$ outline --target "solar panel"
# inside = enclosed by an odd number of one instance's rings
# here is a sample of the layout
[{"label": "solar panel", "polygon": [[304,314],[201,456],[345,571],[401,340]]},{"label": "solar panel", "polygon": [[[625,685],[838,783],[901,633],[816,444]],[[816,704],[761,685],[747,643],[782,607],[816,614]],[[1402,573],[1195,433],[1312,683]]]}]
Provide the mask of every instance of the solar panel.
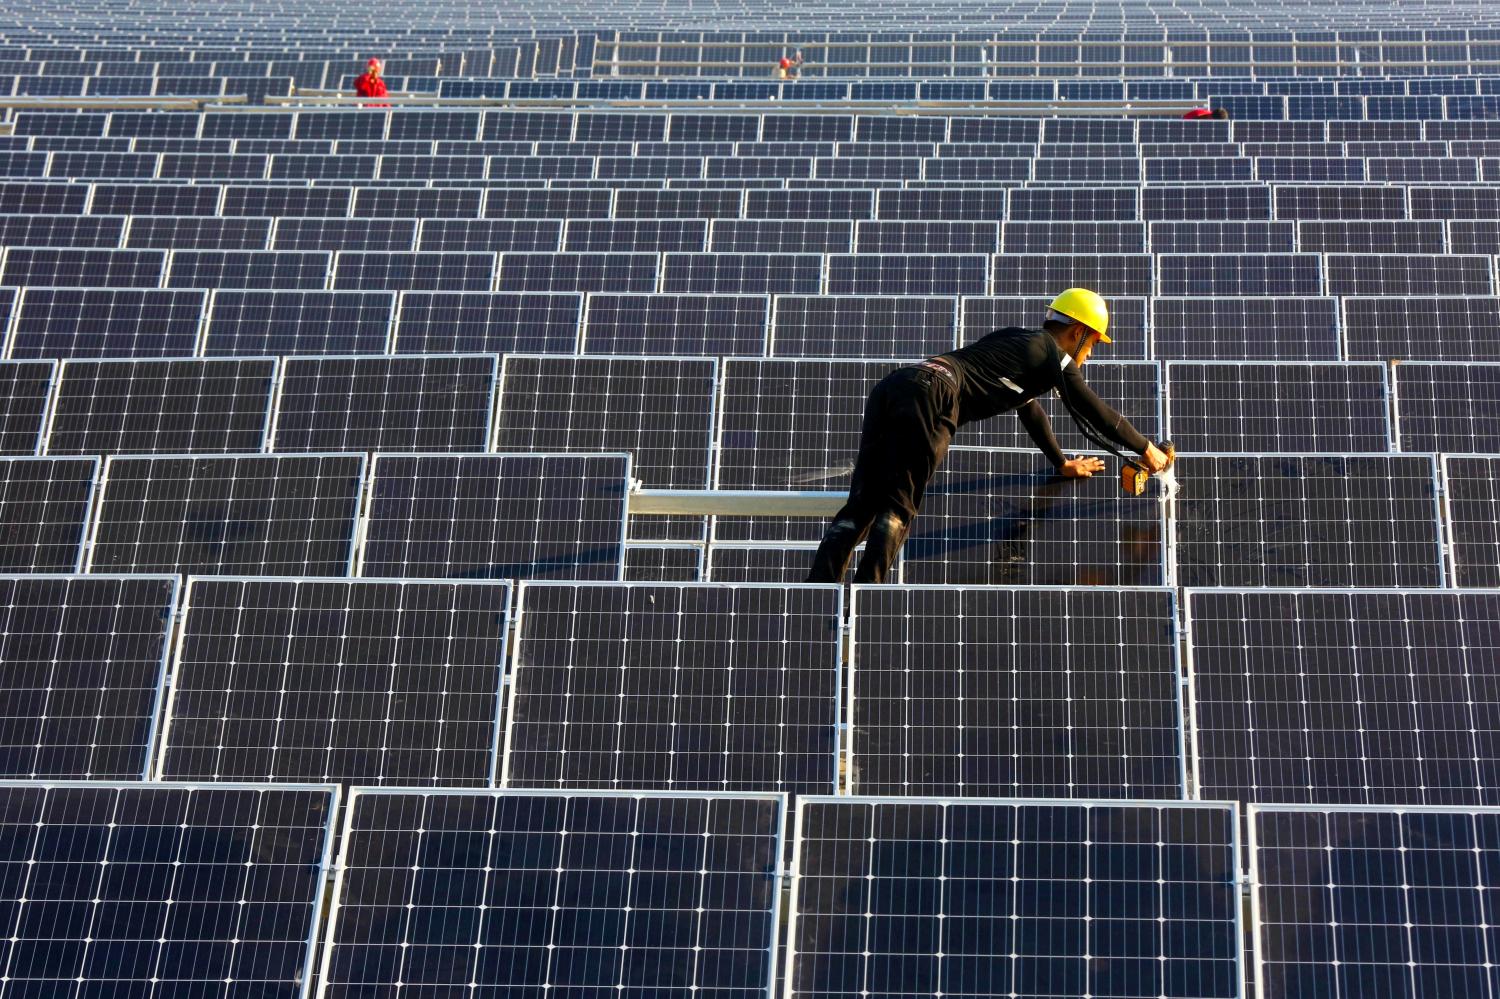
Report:
[{"label": "solar panel", "polygon": [[569,293],[478,293],[444,292],[404,292],[400,297],[393,349],[395,353],[511,352],[516,351],[572,353],[577,345],[581,296]]},{"label": "solar panel", "polygon": [[257,251],[179,251],[172,252],[166,287],[194,288],[317,290],[327,287],[331,254],[324,252]]},{"label": "solar panel", "polygon": [[902,582],[909,584],[985,585],[1060,585],[1161,586],[1166,581],[1163,507],[1153,497],[1121,498],[1113,473],[1082,481],[1059,478],[1036,451],[953,447],[932,482],[903,552]]},{"label": "solar panel", "polygon": [[1500,852],[1497,812],[1382,807],[1254,806],[1249,816],[1257,974],[1275,994],[1483,994],[1492,980],[1484,886]]},{"label": "solar panel", "polygon": [[7,525],[0,537],[0,572],[75,572],[80,567],[85,530],[91,511],[99,465],[98,458],[46,458],[0,457],[0,523]]},{"label": "solar panel", "polygon": [[1254,171],[1254,161],[1247,156],[1236,155],[1237,150],[1231,146],[1231,152],[1223,155],[1204,155],[1167,158],[1144,158],[1144,179],[1149,182],[1220,182],[1251,181]]},{"label": "solar panel", "polygon": [[1255,160],[1256,180],[1275,182],[1360,182],[1370,179],[1366,175],[1365,160],[1345,157],[1322,158],[1309,156],[1292,158],[1260,157]]},{"label": "solar panel", "polygon": [[0,731],[0,773],[7,777],[38,779],[139,779],[146,774],[178,597],[176,578],[135,576],[124,578],[32,575],[0,577],[0,653],[7,665],[2,681],[9,710]]},{"label": "solar panel", "polygon": [[1466,187],[1438,188],[1409,187],[1410,217],[1414,219],[1500,219],[1500,192],[1493,186],[1470,185]]},{"label": "solar panel", "polygon": [[367,577],[620,579],[622,567],[627,487],[632,474],[628,454],[498,454],[490,455],[376,455],[359,574]]},{"label": "solar panel", "polygon": [[311,972],[331,843],[329,828],[337,803],[334,787],[147,784],[45,784],[16,781],[0,786],[0,843],[5,844],[4,903],[12,918],[4,955],[10,992],[39,995],[131,993],[214,994],[229,997],[302,994]]},{"label": "solar panel", "polygon": [[1488,333],[1500,324],[1500,299],[1483,297],[1345,297],[1343,301],[1343,323],[1345,351],[1350,359],[1375,360],[1399,359],[1466,362],[1500,360],[1500,341]]},{"label": "solar panel", "polygon": [[1174,502],[1175,555],[1180,586],[1439,586],[1442,579],[1441,541],[1434,462],[1430,455],[1367,455],[1308,457],[1297,454],[1270,455],[1227,454],[1184,457],[1180,472],[1184,486]]},{"label": "solar panel", "polygon": [[1483,254],[1500,255],[1500,220],[1451,220],[1447,225],[1449,247],[1454,254]]},{"label": "solar panel", "polygon": [[1006,219],[1007,192],[1002,189],[963,188],[947,190],[883,190],[878,192],[875,217],[884,220],[972,222]]},{"label": "solar panel", "polygon": [[412,250],[415,246],[418,221],[409,219],[362,219],[284,218],[276,221],[275,233],[271,240],[273,250],[328,251],[355,251],[377,253]]},{"label": "solar panel", "polygon": [[993,295],[1052,295],[1068,287],[1087,287],[1105,296],[1146,296],[1153,293],[1153,258],[1147,254],[1003,254],[993,258]]},{"label": "solar panel", "polygon": [[496,290],[507,291],[556,292],[569,291],[652,292],[657,290],[660,255],[653,253],[506,253],[501,256]]},{"label": "solar panel", "polygon": [[1150,249],[1156,253],[1206,254],[1211,253],[1290,253],[1297,248],[1297,226],[1291,222],[1242,221],[1238,222],[1155,222],[1150,224]]},{"label": "solar panel", "polygon": [[285,355],[331,353],[384,353],[389,336],[394,295],[388,293],[351,291],[249,291],[227,290],[214,293],[202,348],[205,355]]},{"label": "solar panel", "polygon": [[1272,216],[1271,189],[1264,186],[1239,185],[1235,186],[1214,186],[1148,187],[1141,189],[1142,212],[1140,217],[1147,221],[1224,221],[1265,220],[1289,217],[1280,211]]},{"label": "solar panel", "polygon": [[113,361],[67,360],[61,364],[58,388],[44,446],[47,454],[169,453],[258,452],[263,448],[270,416],[272,387],[277,378],[276,358],[249,359],[199,360],[154,359]]},{"label": "solar panel", "polygon": [[1084,222],[1137,221],[1143,217],[1140,213],[1141,192],[1135,187],[1107,188],[1093,186],[1085,187],[1028,188],[1008,192],[1008,211],[1004,217],[1009,222],[1051,221],[1064,222],[1071,221]]},{"label": "solar panel", "polygon": [[[866,219],[875,217],[874,204],[875,193],[861,182],[861,187],[853,189],[837,189],[834,181],[819,181],[820,189],[778,191],[750,190],[745,193],[744,217],[748,219]],[[734,212],[721,217],[734,217],[740,213]]]},{"label": "solar panel", "polygon": [[575,115],[571,112],[542,112],[529,110],[517,112],[487,110],[484,114],[482,139],[486,141],[519,140],[529,141],[546,140],[568,140],[572,138]]},{"label": "solar panel", "polygon": [[[1011,326],[1034,327],[1044,318],[1049,304],[1056,290],[1034,296],[967,297],[962,300],[959,345],[972,342],[992,331]],[[1146,329],[1146,299],[1135,297],[1111,296],[1108,303],[1111,315],[1110,332],[1113,342],[1107,349],[1111,360],[1145,359],[1149,354]]]},{"label": "solar panel", "polygon": [[568,223],[563,249],[570,251],[594,251],[664,252],[673,251],[701,252],[706,249],[708,222],[704,220],[625,220],[575,220]]},{"label": "solar panel", "polygon": [[1321,293],[1323,284],[1319,256],[1315,254],[1267,254],[1263,255],[1203,254],[1199,255],[1160,255],[1157,260],[1159,289],[1163,294],[1183,296],[1313,296]]},{"label": "solar panel", "polygon": [[152,248],[186,250],[264,250],[269,242],[272,219],[199,217],[191,216],[136,216],[127,220],[129,224],[123,245],[133,248]]},{"label": "solar panel", "polygon": [[437,252],[398,252],[373,255],[355,252],[341,252],[336,255],[332,272],[332,287],[347,290],[386,290],[391,291],[434,290],[490,291],[495,281],[496,255],[491,253]]},{"label": "solar panel", "polygon": [[852,744],[850,770],[853,793],[868,795],[1004,795],[1071,798],[1181,797],[1184,769],[1180,732],[1174,601],[1171,590],[1139,590],[904,587],[900,589],[859,586],[853,590],[851,622]]},{"label": "solar panel", "polygon": [[[862,253],[857,255],[832,255],[827,258],[827,291],[832,294],[869,295],[946,295],[983,294],[988,291],[988,257],[981,255],[958,255],[880,254]],[[815,292],[817,288],[796,290]]]},{"label": "solar panel", "polygon": [[486,193],[483,216],[487,218],[542,219],[610,218],[614,192],[607,190],[530,190],[519,188],[491,188]]},{"label": "solar panel", "polygon": [[198,291],[169,290],[34,288],[22,290],[8,356],[15,358],[108,357],[180,357],[195,354],[206,293]]},{"label": "solar panel", "polygon": [[[617,219],[712,219],[740,217],[744,195],[738,189],[693,191],[689,190],[639,190],[621,189],[615,197],[613,217]],[[799,215],[776,214],[768,217],[780,218],[803,217]]]},{"label": "solar panel", "polygon": [[1161,297],[1152,300],[1151,343],[1153,355],[1164,360],[1247,360],[1260,361],[1293,360],[1331,361],[1340,359],[1338,299],[1311,297],[1286,298],[1190,297],[1181,298]]},{"label": "solar panel", "polygon": [[174,572],[183,574],[342,575],[348,574],[363,481],[364,456],[351,454],[278,456],[114,456],[107,458],[100,484],[101,497],[85,554],[89,571],[124,573]]},{"label": "solar panel", "polygon": [[877,994],[926,995],[1072,995],[1111,999],[1135,996],[1204,999],[1238,996],[1241,988],[1236,808],[1217,802],[1048,802],[995,799],[807,797],[797,803],[788,938],[788,996]]},{"label": "solar panel", "polygon": [[1223,362],[1170,361],[1166,366],[1167,436],[1183,452],[1215,451],[1230,448],[1247,452],[1322,453],[1344,454],[1390,450],[1391,442],[1388,397],[1384,366],[1377,363]]},{"label": "solar panel", "polygon": [[[527,995],[637,991],[654,996],[755,996],[769,993],[778,929],[778,864],[781,853],[786,800],[778,795],[507,791],[414,791],[357,789],[347,809],[341,877],[336,889],[321,977],[326,995],[399,994],[427,988]],[[475,890],[454,895],[455,877]]]},{"label": "solar panel", "polygon": [[[400,581],[198,578],[188,584],[171,694],[163,727],[158,775],[165,779],[315,781],[484,787],[494,779],[510,600],[510,584]],[[244,621],[256,622],[247,634]]]},{"label": "solar panel", "polygon": [[1326,258],[1328,293],[1336,295],[1490,295],[1494,293],[1492,258],[1485,256],[1386,254],[1329,254]]},{"label": "solar panel", "polygon": [[[82,185],[71,185],[70,189],[80,193],[76,211],[77,215],[84,212],[83,194],[91,193],[88,203],[89,214],[117,216],[214,216],[225,214],[267,217],[274,213],[252,211],[220,212],[220,203],[225,193],[219,187],[210,185],[116,184],[99,183],[87,189]],[[41,207],[21,208],[25,211],[41,211]],[[0,205],[9,200],[0,196]]]},{"label": "solar panel", "polygon": [[854,222],[845,220],[739,220],[717,219],[710,222],[707,249],[711,252],[842,253],[852,249]]},{"label": "solar panel", "polygon": [[786,587],[745,585],[619,584],[566,584],[524,586],[519,601],[516,673],[511,686],[502,782],[513,787],[816,792],[833,790],[837,779],[842,592],[835,586]]},{"label": "solar panel", "polygon": [[[715,543],[708,548],[704,580],[715,583],[769,583],[782,585],[803,583],[808,576],[816,549],[815,545],[758,544],[735,544]],[[899,581],[899,557],[888,578]],[[856,552],[855,563],[863,549],[861,545]],[[847,575],[852,578],[853,566]]]},{"label": "solar panel", "polygon": [[1400,450],[1428,452],[1500,452],[1500,393],[1500,364],[1492,362],[1450,363],[1405,362],[1392,365],[1398,445]]},{"label": "solar panel", "polygon": [[1300,246],[1303,250],[1319,253],[1366,253],[1439,254],[1446,252],[1443,223],[1436,221],[1391,222],[1350,220],[1334,222],[1303,222],[1298,225]]},{"label": "solar panel", "polygon": [[49,177],[78,180],[101,179],[149,179],[159,175],[159,157],[153,154],[143,154],[111,152],[57,151],[50,154]]},{"label": "solar panel", "polygon": [[770,301],[765,296],[707,295],[620,295],[596,293],[589,295],[584,319],[581,351],[589,354],[678,355],[759,355],[765,352]]},{"label": "solar panel", "polygon": [[374,179],[378,163],[378,157],[374,155],[351,155],[301,154],[285,152],[274,155],[270,168],[270,179],[278,180],[358,181]]},{"label": "solar panel", "polygon": [[923,357],[953,349],[955,302],[950,298],[842,296],[777,296],[775,303],[770,353],[778,356],[835,357]]},{"label": "solar panel", "polygon": [[155,288],[161,285],[166,255],[161,251],[141,250],[58,249],[14,246],[6,251],[4,267],[0,279],[6,285],[16,286],[114,288]]},{"label": "solar panel", "polygon": [[624,580],[630,582],[683,582],[696,583],[703,579],[704,548],[695,544],[631,544],[626,547]]},{"label": "solar panel", "polygon": [[[992,222],[943,222],[863,221],[857,224],[855,252],[862,254],[948,254],[969,253],[992,254],[999,251],[999,225]],[[842,252],[846,246],[832,252]]]},{"label": "solar panel", "polygon": [[1141,253],[1146,251],[1145,225],[1140,223],[1121,222],[1103,223],[1071,222],[1029,222],[1003,224],[1003,245],[1006,253]]},{"label": "solar panel", "polygon": [[1448,529],[1448,548],[1452,570],[1452,585],[1471,587],[1500,587],[1500,492],[1495,485],[1500,467],[1500,457],[1479,455],[1442,455],[1440,459],[1443,471],[1445,518]]},{"label": "solar panel", "polygon": [[[91,191],[90,185],[12,180],[0,181],[0,211],[7,215],[18,214],[81,215],[88,204]],[[129,214],[96,209],[92,214]],[[100,185],[92,190],[96,191],[108,185]]]},{"label": "solar panel", "polygon": [[313,451],[482,451],[488,449],[498,361],[493,354],[392,357],[299,357],[286,359],[281,376],[275,425],[269,449],[279,452]]},{"label": "solar panel", "polygon": [[56,364],[48,361],[0,361],[0,455],[32,455],[39,450]]},{"label": "solar panel", "polygon": [[[557,250],[561,246],[563,223],[555,220],[529,219],[425,219],[420,222],[421,228],[417,249],[425,251],[466,251],[470,252],[543,251]],[[371,225],[389,225],[390,220],[370,220]]]},{"label": "solar panel", "polygon": [[[211,211],[205,214],[221,214],[231,216],[273,217],[348,217],[355,192],[348,187],[244,186],[227,186],[224,190],[222,211]],[[399,212],[369,212],[373,215],[396,216]],[[172,214],[194,214],[189,212],[175,212]]]},{"label": "solar panel", "polygon": [[1487,720],[1495,715],[1495,622],[1500,594],[1474,591],[1188,591],[1186,595],[1190,692],[1199,794],[1257,802],[1350,804],[1473,805],[1493,803],[1497,782]]},{"label": "solar panel", "polygon": [[0,217],[0,245],[15,246],[110,248],[121,246],[126,219],[120,218],[88,216],[44,215]]}]

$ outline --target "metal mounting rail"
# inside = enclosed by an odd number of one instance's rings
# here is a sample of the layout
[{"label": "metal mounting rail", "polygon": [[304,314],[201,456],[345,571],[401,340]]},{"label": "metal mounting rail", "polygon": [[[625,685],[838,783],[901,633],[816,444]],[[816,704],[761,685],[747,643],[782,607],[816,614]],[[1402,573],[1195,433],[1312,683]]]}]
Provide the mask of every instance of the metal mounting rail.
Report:
[{"label": "metal mounting rail", "polygon": [[627,509],[630,514],[651,516],[690,515],[792,517],[830,517],[842,507],[847,497],[845,493],[827,492],[792,492],[713,490],[655,490],[635,489],[628,493]]}]

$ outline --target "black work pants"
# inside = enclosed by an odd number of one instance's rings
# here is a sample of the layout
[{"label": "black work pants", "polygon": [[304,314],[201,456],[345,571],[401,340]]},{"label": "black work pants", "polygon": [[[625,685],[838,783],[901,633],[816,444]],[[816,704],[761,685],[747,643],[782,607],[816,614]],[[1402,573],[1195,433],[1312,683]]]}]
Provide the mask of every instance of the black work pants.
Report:
[{"label": "black work pants", "polygon": [[817,550],[807,582],[842,582],[855,547],[869,539],[856,571],[855,583],[882,583],[901,548],[922,501],[927,484],[945,456],[957,425],[958,394],[955,374],[936,370],[931,364],[901,368],[884,378],[871,392],[866,405],[848,501],[835,516]]}]

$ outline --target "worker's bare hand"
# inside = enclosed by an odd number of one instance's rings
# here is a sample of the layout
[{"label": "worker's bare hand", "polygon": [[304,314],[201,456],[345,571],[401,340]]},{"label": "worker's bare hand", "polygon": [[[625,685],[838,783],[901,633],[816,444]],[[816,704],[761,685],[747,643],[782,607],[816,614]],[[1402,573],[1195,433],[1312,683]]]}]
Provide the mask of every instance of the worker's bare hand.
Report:
[{"label": "worker's bare hand", "polygon": [[1153,444],[1149,444],[1142,455],[1143,463],[1149,472],[1156,473],[1165,471],[1168,465],[1168,460],[1166,454]]},{"label": "worker's bare hand", "polygon": [[1062,476],[1070,478],[1086,478],[1104,470],[1104,464],[1102,460],[1096,457],[1090,457],[1078,456],[1063,463],[1060,470]]}]

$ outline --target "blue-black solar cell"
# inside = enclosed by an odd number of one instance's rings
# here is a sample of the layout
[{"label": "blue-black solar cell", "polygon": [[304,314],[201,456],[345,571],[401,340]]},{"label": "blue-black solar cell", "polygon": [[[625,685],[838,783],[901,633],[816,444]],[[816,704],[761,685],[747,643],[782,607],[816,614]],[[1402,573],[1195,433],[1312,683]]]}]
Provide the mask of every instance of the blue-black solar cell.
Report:
[{"label": "blue-black solar cell", "polygon": [[1399,187],[1346,186],[1277,186],[1275,190],[1275,212],[1278,220],[1399,220],[1408,218],[1406,192]]},{"label": "blue-black solar cell", "polygon": [[976,253],[988,255],[1000,251],[999,222],[957,222],[935,221],[922,222],[865,220],[858,223],[854,250],[858,253],[905,253],[928,254]]},{"label": "blue-black solar cell", "polygon": [[776,191],[752,190],[745,195],[745,218],[774,219],[862,219],[874,217],[874,192],[866,189],[834,190],[810,189],[806,190]]},{"label": "blue-black solar cell", "polygon": [[1207,186],[1201,187],[1183,186],[1179,187],[1147,187],[1142,190],[1142,218],[1147,221],[1222,221],[1271,219],[1271,188],[1263,186]]},{"label": "blue-black solar cell", "polygon": [[706,295],[626,295],[594,294],[589,297],[580,346],[583,353],[595,354],[759,356],[765,352],[769,317],[769,300],[766,296]]},{"label": "blue-black solar cell", "polygon": [[121,245],[126,220],[118,217],[49,215],[0,216],[0,246],[27,246],[89,248],[113,248]]},{"label": "blue-black solar cell", "polygon": [[666,139],[673,142],[734,141],[755,141],[759,139],[760,123],[758,116],[743,114],[704,114],[679,113],[671,115]]},{"label": "blue-black solar cell", "polygon": [[[55,363],[50,361],[2,361],[0,365],[0,455],[30,455],[36,453],[40,443],[45,413],[51,392]],[[7,289],[7,298],[13,298],[14,292]]]},{"label": "blue-black solar cell", "polygon": [[[810,254],[711,254],[667,254],[663,270],[662,290],[671,293],[742,294],[817,294],[822,290],[823,256]],[[622,290],[651,290],[647,289],[617,289]]]},{"label": "blue-black solar cell", "polygon": [[1140,192],[1137,188],[1109,188],[1079,186],[1075,187],[1032,188],[1009,191],[1008,212],[1002,217],[1007,221],[1137,221],[1141,219]]},{"label": "blue-black solar cell", "polygon": [[449,218],[479,218],[484,191],[480,189],[452,188],[360,188],[355,194],[352,215],[367,217]]},{"label": "blue-black solar cell", "polygon": [[582,112],[577,115],[576,129],[573,138],[582,141],[594,140],[611,141],[666,141],[667,115],[646,113],[636,114],[597,112]]},{"label": "blue-black solar cell", "polygon": [[613,192],[606,190],[533,190],[518,188],[492,188],[486,192],[483,216],[489,218],[541,219],[610,218]]},{"label": "blue-black solar cell", "polygon": [[166,254],[158,250],[106,250],[17,247],[7,250],[0,284],[12,286],[119,288],[155,288],[161,286]]},{"label": "blue-black solar cell", "polygon": [[995,189],[954,189],[950,190],[884,190],[878,191],[876,217],[883,220],[935,221],[971,221],[1002,220],[1006,218],[1006,191]]},{"label": "blue-black solar cell", "polygon": [[298,111],[293,137],[297,139],[380,139],[385,137],[386,115],[372,110],[363,109],[352,111]]},{"label": "blue-black solar cell", "polygon": [[[699,219],[740,218],[744,195],[738,190],[705,190],[699,191],[677,190],[670,191],[621,189],[616,195],[614,217],[618,219]],[[781,217],[803,217],[799,216],[776,216]]]},{"label": "blue-black solar cell", "polygon": [[386,292],[342,291],[229,291],[215,292],[205,332],[203,353],[207,356],[262,356],[269,355],[385,353],[389,338],[394,295]]},{"label": "blue-black solar cell", "polygon": [[496,291],[584,291],[651,292],[657,289],[659,255],[652,253],[506,253],[501,256]]},{"label": "blue-black solar cell", "polygon": [[762,117],[761,142],[809,142],[846,142],[854,139],[854,118],[844,115],[811,115],[767,114]]},{"label": "blue-black solar cell", "polygon": [[109,117],[108,135],[130,137],[146,136],[159,137],[196,137],[200,126],[200,115],[197,111],[183,112],[159,112],[155,111],[138,113],[115,111]]},{"label": "blue-black solar cell", "polygon": [[375,176],[378,158],[374,156],[278,154],[273,157],[270,168],[270,178],[278,180],[298,180],[343,181],[372,180]]},{"label": "blue-black solar cell", "polygon": [[[35,182],[10,180],[0,182],[0,211],[7,215],[24,214],[54,214],[75,215],[82,214],[89,203],[90,189],[88,185]],[[115,213],[95,209],[91,214],[128,214],[123,212]]]},{"label": "blue-black solar cell", "polygon": [[1313,253],[1297,254],[1223,254],[1159,255],[1157,260],[1159,294],[1169,296],[1316,296],[1322,292],[1321,256]]},{"label": "blue-black solar cell", "polygon": [[234,216],[276,217],[297,216],[326,217],[347,217],[354,192],[349,188],[281,186],[230,186],[225,188],[223,214]]},{"label": "blue-black solar cell", "polygon": [[413,250],[419,222],[412,219],[368,219],[286,218],[277,220],[271,248],[277,250],[365,251],[378,253]]},{"label": "blue-black solar cell", "polygon": [[179,251],[172,254],[166,286],[178,288],[319,290],[327,287],[330,253],[315,251]]},{"label": "blue-black solar cell", "polygon": [[405,110],[391,115],[389,140],[479,140],[483,114],[479,111],[449,110],[436,111]]},{"label": "blue-black solar cell", "polygon": [[395,353],[576,353],[583,296],[570,293],[509,293],[421,292],[409,291],[400,296],[393,349]]},{"label": "blue-black solar cell", "polygon": [[573,139],[573,124],[575,115],[571,112],[516,111],[486,111],[484,117],[482,139],[488,141],[567,141]]},{"label": "blue-black solar cell", "polygon": [[527,219],[422,219],[417,249],[427,251],[503,252],[508,251],[545,251],[559,249],[564,223],[559,220]]},{"label": "blue-black solar cell", "polygon": [[437,252],[402,252],[373,254],[342,252],[336,255],[331,286],[338,289],[403,291],[408,290],[442,290],[489,291],[494,285],[496,255],[491,253]]},{"label": "blue-black solar cell", "polygon": [[866,254],[828,256],[827,293],[854,295],[949,295],[984,294],[988,289],[987,256],[973,255]]},{"label": "blue-black solar cell", "polygon": [[619,219],[615,220],[573,220],[568,223],[564,250],[572,252],[706,252],[708,221],[687,219]]},{"label": "blue-black solar cell", "polygon": [[885,297],[863,296],[777,296],[770,353],[778,357],[861,358],[926,357],[953,349],[956,305],[953,298],[928,298],[906,295]]}]

